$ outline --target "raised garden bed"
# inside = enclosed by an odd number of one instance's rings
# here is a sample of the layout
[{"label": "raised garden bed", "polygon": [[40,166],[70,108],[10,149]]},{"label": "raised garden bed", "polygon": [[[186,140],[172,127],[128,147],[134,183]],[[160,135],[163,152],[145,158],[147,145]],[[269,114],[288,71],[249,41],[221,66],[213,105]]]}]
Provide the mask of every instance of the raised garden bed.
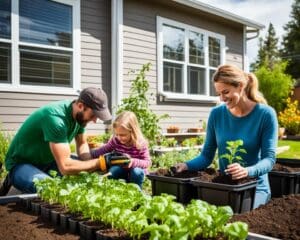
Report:
[{"label": "raised garden bed", "polygon": [[196,188],[190,183],[191,179],[200,175],[200,172],[194,171],[185,171],[181,173],[176,173],[171,175],[167,169],[160,169],[154,173],[150,173],[147,177],[151,180],[152,192],[153,195],[159,195],[163,193],[170,194],[176,196],[176,201],[186,204],[192,199],[196,198]]},{"label": "raised garden bed", "polygon": [[248,178],[236,181],[232,181],[229,175],[222,175],[213,169],[208,169],[204,171],[197,172],[193,171],[186,171],[172,175],[167,169],[160,169],[156,172],[148,175],[148,177],[151,181],[152,185],[152,195],[159,195],[162,193],[167,193],[176,196],[177,201],[183,203],[187,203],[192,199],[200,199],[212,204],[219,206],[229,205],[235,213],[240,213],[250,211],[253,207],[257,181],[254,179]]},{"label": "raised garden bed", "polygon": [[[0,214],[2,221],[0,228],[0,239],[4,239],[8,240],[12,239],[17,240],[29,240],[27,239],[36,240],[44,239],[53,240],[73,240],[86,239],[88,238],[83,238],[78,235],[71,234],[69,230],[63,229],[59,226],[51,224],[51,222],[43,220],[40,215],[38,216],[34,215],[33,212],[26,207],[26,204],[22,204],[19,202],[12,202],[4,205],[0,205]],[[126,232],[118,231],[117,232],[107,229],[100,232],[103,233],[107,236],[107,234],[114,234],[114,238],[109,237],[104,239],[125,240],[123,239],[130,240],[131,238],[126,235]],[[247,239],[250,240],[269,240],[274,239],[267,236],[255,233],[249,232]],[[96,239],[102,239],[104,238],[99,238],[99,232],[97,232]],[[294,220],[300,219],[298,215],[294,216]],[[295,226],[299,225],[299,220],[295,222]],[[141,239],[145,240],[148,239],[146,236]],[[90,240],[95,239],[95,236],[93,236]]]},{"label": "raised garden bed", "polygon": [[201,199],[210,203],[218,206],[229,205],[235,213],[241,213],[249,211],[253,209],[256,187],[257,181],[252,178],[248,178],[237,180],[232,180],[229,175],[224,175],[212,169],[207,169],[206,171],[202,171],[202,173],[200,177],[192,179],[191,182],[197,189],[197,198]]},{"label": "raised garden bed", "polygon": [[300,159],[293,159],[277,158],[276,163],[273,168],[271,172],[270,170],[269,177],[272,198],[273,197],[280,197],[284,195],[300,193]]},{"label": "raised garden bed", "polygon": [[276,238],[290,240],[300,240],[300,194],[291,194],[293,195],[284,196],[280,198],[276,198],[272,199],[269,203],[251,211],[246,213],[234,215],[231,221],[242,221],[248,223],[249,231],[264,235],[270,236]]}]

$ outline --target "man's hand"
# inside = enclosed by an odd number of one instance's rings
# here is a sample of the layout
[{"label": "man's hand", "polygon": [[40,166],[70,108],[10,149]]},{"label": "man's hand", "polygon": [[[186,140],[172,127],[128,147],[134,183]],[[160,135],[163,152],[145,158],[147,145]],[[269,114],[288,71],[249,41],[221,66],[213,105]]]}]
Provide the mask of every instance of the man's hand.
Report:
[{"label": "man's hand", "polygon": [[248,175],[248,170],[240,165],[239,163],[235,163],[228,165],[226,171],[225,169],[225,173],[227,173],[231,175],[233,180],[241,179],[247,177]]}]

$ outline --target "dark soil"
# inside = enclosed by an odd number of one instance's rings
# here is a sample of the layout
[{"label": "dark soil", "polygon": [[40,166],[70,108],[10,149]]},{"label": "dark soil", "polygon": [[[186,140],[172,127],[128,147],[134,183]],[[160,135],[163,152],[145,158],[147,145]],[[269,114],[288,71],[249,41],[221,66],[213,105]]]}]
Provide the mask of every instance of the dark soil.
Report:
[{"label": "dark soil", "polygon": [[12,203],[5,205],[0,205],[0,217],[1,221],[0,228],[0,239],[7,240],[40,240],[44,239],[51,240],[80,240],[79,236],[75,235],[69,233],[55,228],[49,223],[44,222],[40,217],[33,215],[33,213],[29,211],[25,212],[24,207],[17,203]]},{"label": "dark soil", "polygon": [[287,172],[292,173],[296,172],[300,172],[300,161],[299,159],[299,164],[295,164],[291,165],[287,164],[277,163],[274,165],[272,170],[274,171]]},{"label": "dark soil", "polygon": [[252,178],[247,178],[236,180],[232,180],[231,176],[230,175],[226,175],[219,172],[212,168],[208,168],[202,171],[190,171],[188,170],[177,173],[174,170],[170,169],[158,169],[156,172],[157,175],[178,178],[196,178],[202,181],[209,182],[226,184],[233,185],[237,185],[242,184],[256,180]]},{"label": "dark soil", "polygon": [[300,193],[295,195],[288,195],[281,198],[276,198],[272,199],[269,203],[251,211],[246,213],[234,215],[231,221],[241,221],[246,222],[249,226],[249,231],[252,232],[277,238],[287,240],[300,240]]},{"label": "dark soil", "polygon": [[[296,195],[289,195],[282,198],[274,198],[267,204],[249,212],[241,214],[234,215],[231,221],[242,221],[249,224],[249,231],[252,232],[286,240],[300,240],[300,194]],[[78,240],[81,238],[77,235],[74,235],[56,228],[49,223],[44,222],[41,218],[34,215],[29,211],[24,210],[24,207],[17,203],[11,203],[6,205],[0,205],[0,219],[2,220],[0,226],[0,239],[11,240],[38,240],[42,239],[53,240]],[[129,239],[125,234],[125,238],[119,238],[122,239]],[[119,236],[125,233],[118,232]]]}]

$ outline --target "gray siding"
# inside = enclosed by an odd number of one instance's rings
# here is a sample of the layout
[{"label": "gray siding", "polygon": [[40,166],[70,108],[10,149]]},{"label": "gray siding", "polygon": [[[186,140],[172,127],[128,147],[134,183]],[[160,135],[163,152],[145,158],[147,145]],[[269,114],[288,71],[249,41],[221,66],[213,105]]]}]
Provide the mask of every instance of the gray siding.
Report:
[{"label": "gray siding", "polygon": [[[109,100],[111,95],[111,49],[110,45],[111,33],[111,1],[107,0],[85,0],[81,2],[81,74],[81,87],[84,88],[90,86],[101,87],[106,91]],[[93,124],[95,123],[90,123],[87,128],[88,132],[95,133],[103,133],[105,126],[101,123]]]},{"label": "gray siding", "polygon": [[[243,26],[239,24],[205,13],[202,13],[197,10],[169,1],[131,0],[126,0],[124,3],[124,62],[123,69],[124,67],[124,89],[124,96],[127,96],[131,80],[135,77],[131,75],[128,76],[128,72],[133,69],[139,70],[143,64],[149,62],[152,64],[151,69],[147,75],[147,78],[150,83],[150,92],[157,96],[157,65],[156,53],[157,49],[156,36],[156,17],[159,16],[170,19],[221,34],[226,36],[226,45],[228,48],[226,55],[226,62],[234,64],[242,67],[243,61]],[[173,102],[162,102],[157,99],[151,99],[151,108],[159,115],[167,113],[171,117],[161,123],[164,129],[169,125],[177,125],[184,130],[190,127],[198,127],[201,119],[206,121],[210,110],[213,105],[205,103]]]},{"label": "gray siding", "polygon": [[[111,86],[110,76],[111,68],[110,69],[111,61],[110,54],[111,50],[110,46],[111,26],[111,20],[110,0],[85,0],[81,2],[81,89],[89,86],[102,87],[108,93],[108,97],[110,98]],[[39,107],[52,101],[64,99],[74,99],[78,96],[69,96],[49,94],[18,93],[6,92],[2,92],[0,87],[0,120],[2,123],[2,130],[15,132],[27,117],[31,113]],[[94,124],[92,123],[88,125],[88,132],[99,133],[103,132],[104,128],[104,124]]]}]

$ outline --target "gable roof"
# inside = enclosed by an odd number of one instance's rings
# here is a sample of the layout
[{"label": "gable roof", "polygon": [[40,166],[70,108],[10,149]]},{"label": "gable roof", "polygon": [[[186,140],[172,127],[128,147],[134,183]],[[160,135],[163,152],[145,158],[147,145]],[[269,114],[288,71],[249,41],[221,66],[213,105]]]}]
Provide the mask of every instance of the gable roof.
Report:
[{"label": "gable roof", "polygon": [[173,0],[173,1],[190,7],[201,10],[202,11],[216,15],[232,21],[240,23],[250,28],[255,28],[253,29],[259,30],[263,29],[265,27],[264,25],[259,23],[240,16],[224,10],[199,1],[197,0]]}]

